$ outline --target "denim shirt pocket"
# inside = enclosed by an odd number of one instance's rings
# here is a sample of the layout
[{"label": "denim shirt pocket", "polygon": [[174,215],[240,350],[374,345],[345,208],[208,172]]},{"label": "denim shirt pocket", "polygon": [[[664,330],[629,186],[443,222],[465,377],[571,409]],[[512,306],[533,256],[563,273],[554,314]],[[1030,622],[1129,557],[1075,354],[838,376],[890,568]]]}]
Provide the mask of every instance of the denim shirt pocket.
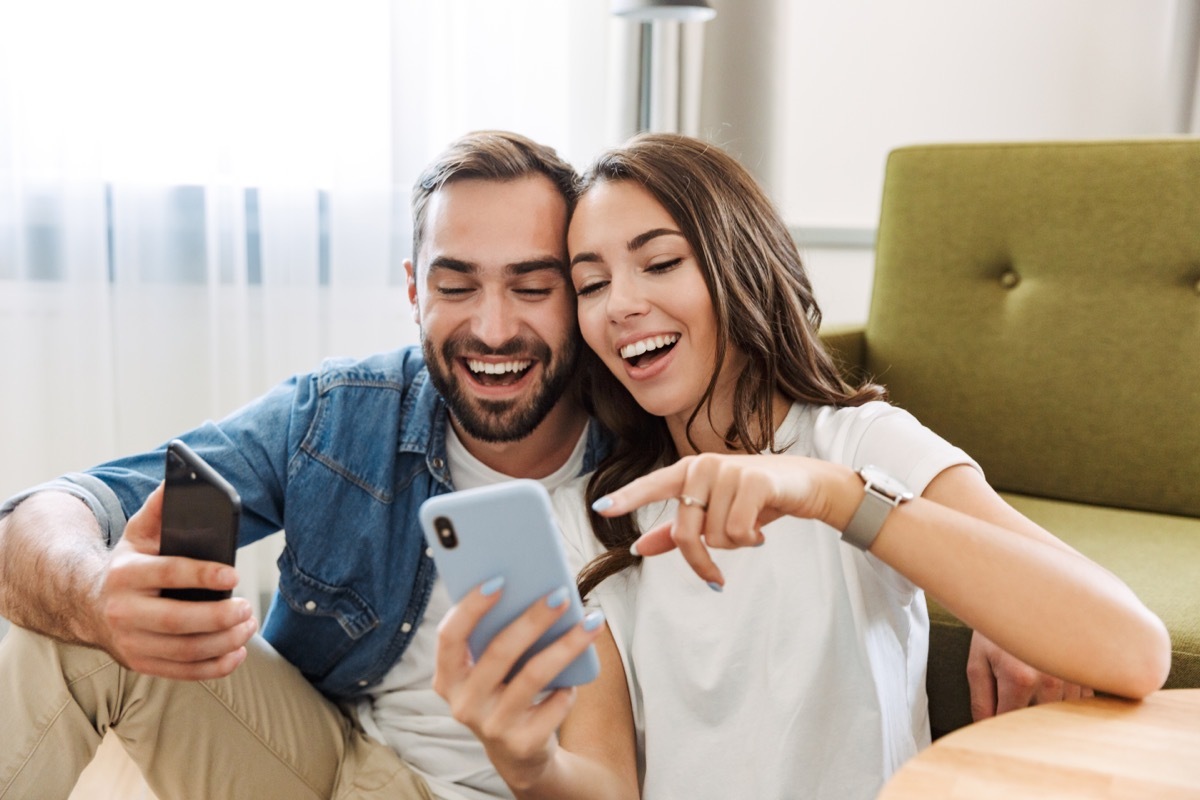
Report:
[{"label": "denim shirt pocket", "polygon": [[331,585],[306,573],[299,568],[290,549],[285,548],[280,560],[280,577],[278,592],[287,607],[274,609],[269,622],[269,638],[273,641],[292,645],[282,654],[313,682],[323,679],[361,638],[381,624],[377,614],[361,595],[351,588]]}]

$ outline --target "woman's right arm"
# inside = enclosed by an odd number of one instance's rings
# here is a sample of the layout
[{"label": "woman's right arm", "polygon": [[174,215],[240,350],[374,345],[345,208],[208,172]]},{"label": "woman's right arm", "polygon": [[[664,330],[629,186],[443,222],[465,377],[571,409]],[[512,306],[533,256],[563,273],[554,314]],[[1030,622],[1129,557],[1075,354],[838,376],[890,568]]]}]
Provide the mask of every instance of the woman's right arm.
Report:
[{"label": "woman's right arm", "polygon": [[[499,598],[499,592],[486,596],[477,588],[450,610],[439,627],[437,664],[433,687],[448,702],[455,718],[476,733],[501,777],[521,800],[612,798],[638,798],[635,735],[630,701],[623,667],[613,637],[605,625],[590,631],[581,622],[528,662],[510,682],[503,682],[515,662],[565,611],[566,603],[554,609],[539,600],[495,637],[477,662],[472,663],[467,643],[468,635]],[[542,688],[591,644],[595,644],[601,667],[597,680],[577,688],[557,689],[539,700]]]}]

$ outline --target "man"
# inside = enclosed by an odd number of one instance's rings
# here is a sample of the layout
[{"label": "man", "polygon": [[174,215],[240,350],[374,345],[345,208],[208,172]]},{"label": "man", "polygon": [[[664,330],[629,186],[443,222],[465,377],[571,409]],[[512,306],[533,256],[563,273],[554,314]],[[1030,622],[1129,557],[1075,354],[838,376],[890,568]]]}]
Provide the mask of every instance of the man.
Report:
[{"label": "man", "polygon": [[414,260],[406,265],[415,318],[421,326],[422,353],[407,349],[352,362],[334,361],[286,383],[222,421],[181,436],[235,486],[243,500],[242,544],[286,529],[279,588],[261,636],[244,600],[189,604],[158,597],[165,587],[233,588],[237,573],[223,566],[158,556],[163,450],[111,462],[20,495],[5,504],[0,521],[0,614],[17,624],[1,643],[0,797],[65,797],[107,730],[117,734],[160,798],[438,797],[475,799],[508,795],[477,742],[431,690],[436,624],[449,605],[417,527],[416,508],[428,496],[514,477],[538,478],[552,487],[596,465],[603,441],[567,389],[578,345],[573,297],[566,279],[565,224],[574,199],[575,173],[552,151],[514,134],[489,132],[466,135],[435,160],[413,187]]},{"label": "man", "polygon": [[365,796],[483,798],[508,793],[472,736],[452,720],[430,689],[436,624],[448,603],[426,550],[415,510],[430,495],[516,476],[563,482],[594,466],[601,438],[567,389],[579,344],[566,268],[565,231],[577,175],[553,151],[513,134],[491,132],[466,135],[439,157],[414,186],[414,262],[405,264],[424,357],[413,349],[326,364],[315,373],[293,379],[217,424],[208,423],[182,437],[234,485],[243,500],[242,544],[286,529],[279,590],[260,637],[243,599],[191,604],[159,598],[162,587],[233,588],[237,574],[228,567],[159,556],[162,450],[70,475],[6,505],[16,509],[0,523],[0,614],[36,634],[14,627],[0,648],[6,723],[0,733],[0,797],[65,796],[107,729],[117,733],[159,797],[283,798]]}]

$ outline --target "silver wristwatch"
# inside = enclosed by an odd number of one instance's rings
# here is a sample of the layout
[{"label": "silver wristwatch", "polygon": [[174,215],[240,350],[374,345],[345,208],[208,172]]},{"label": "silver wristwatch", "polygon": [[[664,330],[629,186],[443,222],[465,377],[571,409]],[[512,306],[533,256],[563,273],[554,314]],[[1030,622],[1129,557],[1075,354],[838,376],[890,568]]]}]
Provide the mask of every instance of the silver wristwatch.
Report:
[{"label": "silver wristwatch", "polygon": [[901,503],[913,500],[914,494],[903,483],[873,465],[867,465],[856,472],[865,482],[864,496],[859,506],[842,534],[842,539],[852,545],[864,551],[871,547],[889,513]]}]

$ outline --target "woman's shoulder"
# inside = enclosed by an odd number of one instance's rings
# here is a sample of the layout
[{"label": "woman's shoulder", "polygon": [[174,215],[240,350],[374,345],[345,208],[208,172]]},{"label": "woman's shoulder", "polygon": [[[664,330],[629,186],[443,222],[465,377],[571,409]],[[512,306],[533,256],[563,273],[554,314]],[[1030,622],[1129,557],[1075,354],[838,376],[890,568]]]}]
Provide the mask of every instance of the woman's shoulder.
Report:
[{"label": "woman's shoulder", "polygon": [[884,401],[871,401],[858,406],[841,406],[794,403],[783,423],[777,432],[777,439],[786,451],[799,455],[810,455],[827,460],[840,461],[837,455],[861,440],[871,428],[881,421],[886,421],[884,427],[899,426],[921,426],[911,414]]},{"label": "woman's shoulder", "polygon": [[856,407],[811,406],[811,428],[812,456],[856,468],[871,464],[884,468],[916,490],[921,491],[929,481],[941,471],[953,465],[966,464],[979,469],[978,464],[966,453],[924,425],[908,411],[883,401],[872,401]]}]

